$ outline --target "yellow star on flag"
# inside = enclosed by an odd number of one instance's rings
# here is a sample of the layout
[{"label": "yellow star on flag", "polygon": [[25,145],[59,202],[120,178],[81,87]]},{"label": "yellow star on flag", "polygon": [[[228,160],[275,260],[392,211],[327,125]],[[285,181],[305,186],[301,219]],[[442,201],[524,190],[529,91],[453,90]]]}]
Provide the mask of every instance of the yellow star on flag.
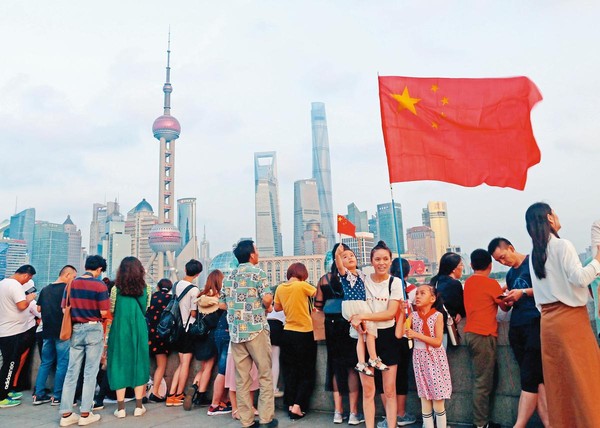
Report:
[{"label": "yellow star on flag", "polygon": [[405,86],[404,90],[402,94],[390,94],[393,98],[399,102],[398,111],[400,111],[404,109],[408,109],[410,111],[415,115],[417,115],[415,105],[422,99],[411,98],[409,94],[408,88]]},{"label": "yellow star on flag", "polygon": [[437,129],[438,129],[438,123],[434,122],[432,122],[432,128]]},{"label": "yellow star on flag", "polygon": [[442,103],[442,105],[447,105],[449,103],[449,99],[447,97],[443,97],[441,101]]},{"label": "yellow star on flag", "polygon": [[433,93],[438,92],[436,91],[440,88],[438,86],[434,84],[434,85],[431,86],[431,91],[435,92]]}]

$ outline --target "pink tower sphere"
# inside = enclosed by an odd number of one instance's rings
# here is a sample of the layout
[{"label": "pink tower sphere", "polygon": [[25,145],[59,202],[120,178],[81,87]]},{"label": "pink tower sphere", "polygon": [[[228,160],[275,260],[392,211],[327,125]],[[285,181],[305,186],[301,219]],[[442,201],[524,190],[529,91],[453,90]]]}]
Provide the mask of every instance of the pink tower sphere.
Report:
[{"label": "pink tower sphere", "polygon": [[157,224],[153,226],[149,234],[149,246],[153,251],[158,253],[168,251],[176,251],[180,249],[181,245],[181,234],[177,227],[169,223],[164,223],[160,224]]},{"label": "pink tower sphere", "polygon": [[166,141],[176,140],[179,136],[181,131],[181,127],[179,121],[175,117],[168,115],[162,115],[155,120],[152,127],[152,130],[155,138],[160,139],[164,137]]}]

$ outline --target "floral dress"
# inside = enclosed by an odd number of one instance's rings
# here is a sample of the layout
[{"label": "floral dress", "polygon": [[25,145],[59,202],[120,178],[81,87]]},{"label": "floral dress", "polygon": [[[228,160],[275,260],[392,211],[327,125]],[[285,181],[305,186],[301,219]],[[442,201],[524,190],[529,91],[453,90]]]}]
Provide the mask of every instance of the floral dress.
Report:
[{"label": "floral dress", "polygon": [[[413,364],[418,396],[430,400],[440,400],[451,398],[452,387],[448,362],[445,350],[443,346],[435,348],[426,344],[422,340],[414,339],[413,358]],[[416,332],[425,334],[424,324],[423,321],[417,312],[411,313],[412,329]],[[435,325],[438,318],[443,315],[439,312],[435,310],[426,320],[431,337],[435,337]]]},{"label": "floral dress", "polygon": [[170,350],[169,346],[166,344],[164,339],[159,336],[156,330],[158,323],[159,323],[161,314],[168,304],[171,298],[168,290],[159,290],[155,291],[152,295],[151,301],[146,313],[146,317],[149,341],[149,350],[151,355],[169,354]]}]

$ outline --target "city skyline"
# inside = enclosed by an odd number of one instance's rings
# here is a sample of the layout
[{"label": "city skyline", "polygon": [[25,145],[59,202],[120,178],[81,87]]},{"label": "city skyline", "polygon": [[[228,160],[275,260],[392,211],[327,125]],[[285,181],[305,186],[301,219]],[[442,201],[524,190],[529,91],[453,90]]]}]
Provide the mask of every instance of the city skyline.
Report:
[{"label": "city skyline", "polygon": [[[284,4],[270,1],[259,4],[213,5],[179,2],[167,11],[158,2],[148,1],[141,18],[139,5],[106,2],[102,5],[32,2],[0,5],[0,34],[8,41],[5,53],[11,64],[0,71],[4,102],[0,106],[0,126],[11,161],[3,163],[0,221],[26,208],[35,208],[39,219],[61,224],[69,213],[81,230],[87,248],[92,203],[118,200],[123,207],[133,207],[144,197],[156,208],[157,150],[149,130],[159,102],[158,83],[164,81],[164,47],[169,22],[172,28],[173,70],[177,83],[177,116],[185,126],[184,143],[178,146],[177,195],[197,198],[197,225],[204,226],[214,254],[227,250],[241,236],[253,236],[254,226],[251,158],[254,152],[274,150],[278,153],[283,254],[293,253],[293,181],[310,175],[311,102],[325,102],[331,159],[333,214],[343,214],[351,201],[372,215],[378,203],[390,202],[377,92],[377,75],[463,77],[497,77],[526,75],[538,86],[544,98],[532,111],[533,129],[542,154],[542,162],[531,169],[525,192],[487,187],[465,188],[435,181],[394,184],[394,200],[402,205],[404,229],[420,225],[421,208],[429,201],[445,200],[451,213],[451,239],[467,251],[484,246],[496,235],[508,237],[522,253],[532,247],[524,226],[524,211],[537,200],[548,201],[562,219],[561,236],[571,240],[580,252],[589,246],[590,224],[600,215],[593,203],[599,194],[589,174],[600,149],[596,143],[598,106],[593,91],[600,77],[600,63],[592,54],[597,34],[594,18],[600,14],[600,4],[550,4],[541,9],[535,3],[457,4],[380,2],[377,6],[355,2]],[[116,18],[108,12],[116,6],[120,12]]]}]

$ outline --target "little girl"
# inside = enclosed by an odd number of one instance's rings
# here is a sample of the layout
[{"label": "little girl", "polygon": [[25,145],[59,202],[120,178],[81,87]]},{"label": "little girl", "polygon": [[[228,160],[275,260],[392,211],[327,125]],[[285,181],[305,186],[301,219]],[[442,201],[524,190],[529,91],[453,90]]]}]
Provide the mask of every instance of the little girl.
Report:
[{"label": "little girl", "polygon": [[424,428],[434,428],[433,414],[434,410],[437,428],[446,428],[446,416],[444,400],[450,398],[452,389],[449,367],[445,350],[442,345],[443,333],[443,315],[433,307],[437,299],[436,292],[432,286],[424,284],[417,287],[415,299],[415,304],[417,311],[410,314],[412,328],[405,328],[405,322],[396,323],[396,337],[401,338],[405,332],[408,338],[414,339],[413,358],[413,364],[418,395],[421,399],[423,423]]},{"label": "little girl", "polygon": [[[344,295],[342,302],[342,315],[346,320],[350,320],[353,315],[358,314],[371,313],[371,309],[366,301],[366,291],[364,281],[364,274],[357,267],[357,260],[355,255],[351,249],[345,244],[339,244],[335,253],[335,262],[338,269]],[[356,349],[358,362],[354,369],[368,376],[375,376],[370,366],[382,371],[388,370],[388,366],[384,364],[377,355],[375,342],[377,335],[377,328],[375,323],[371,321],[366,321],[366,333],[362,334],[357,343]],[[358,333],[353,327],[350,331],[350,336],[354,338],[358,338]],[[366,362],[365,347],[365,340],[369,358],[368,363]]]}]

